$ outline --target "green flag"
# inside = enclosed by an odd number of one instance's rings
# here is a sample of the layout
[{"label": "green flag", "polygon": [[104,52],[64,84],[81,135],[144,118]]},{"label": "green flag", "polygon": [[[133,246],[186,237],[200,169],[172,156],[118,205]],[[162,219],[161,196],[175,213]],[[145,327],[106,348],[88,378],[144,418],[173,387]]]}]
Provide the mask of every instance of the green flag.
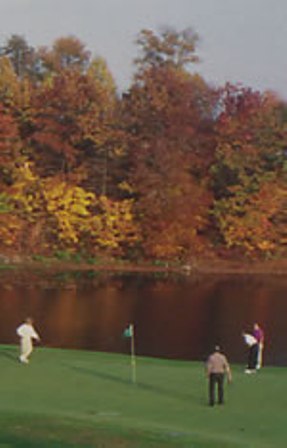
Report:
[{"label": "green flag", "polygon": [[131,338],[133,335],[133,325],[131,324],[124,330],[123,335],[126,338]]}]

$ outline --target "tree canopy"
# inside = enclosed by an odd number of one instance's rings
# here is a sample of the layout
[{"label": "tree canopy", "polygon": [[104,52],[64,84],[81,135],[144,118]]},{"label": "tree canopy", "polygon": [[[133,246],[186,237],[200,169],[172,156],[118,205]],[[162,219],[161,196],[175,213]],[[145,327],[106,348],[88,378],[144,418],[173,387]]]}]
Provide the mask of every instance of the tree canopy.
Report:
[{"label": "tree canopy", "polygon": [[127,91],[119,93],[111,71],[102,55],[93,56],[84,43],[74,36],[59,37],[50,47],[33,48],[23,36],[13,35],[2,45],[0,53],[0,253],[38,254],[51,255],[61,252],[80,253],[86,257],[95,257],[102,254],[133,259],[145,259],[183,262],[195,256],[215,256],[223,251],[231,256],[264,257],[285,257],[287,252],[287,107],[283,100],[270,92],[258,92],[240,85],[210,86],[193,68],[199,60],[197,53],[198,35],[190,28],[179,31],[166,27],[158,33],[144,28],[137,37],[138,55],[136,59],[134,77]]}]

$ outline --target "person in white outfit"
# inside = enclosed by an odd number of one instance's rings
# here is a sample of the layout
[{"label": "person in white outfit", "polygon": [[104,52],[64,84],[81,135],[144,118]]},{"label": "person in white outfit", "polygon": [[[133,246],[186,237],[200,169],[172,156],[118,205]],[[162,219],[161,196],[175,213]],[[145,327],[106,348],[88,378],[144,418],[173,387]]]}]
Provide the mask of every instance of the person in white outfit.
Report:
[{"label": "person in white outfit", "polygon": [[20,337],[20,356],[19,358],[20,362],[25,363],[29,363],[29,357],[31,354],[33,350],[33,339],[37,340],[37,341],[41,340],[38,334],[35,330],[33,326],[33,321],[31,318],[27,318],[24,323],[19,326],[16,331],[18,336]]}]

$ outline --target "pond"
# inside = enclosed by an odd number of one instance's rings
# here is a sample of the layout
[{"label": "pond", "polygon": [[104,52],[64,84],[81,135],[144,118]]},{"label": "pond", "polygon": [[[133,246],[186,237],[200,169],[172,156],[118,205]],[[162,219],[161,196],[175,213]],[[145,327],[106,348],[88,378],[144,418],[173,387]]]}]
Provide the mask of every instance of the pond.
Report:
[{"label": "pond", "polygon": [[220,344],[231,362],[242,363],[246,362],[246,347],[243,342],[242,331],[251,331],[254,322],[260,323],[264,329],[266,337],[266,344],[264,360],[266,364],[277,365],[287,365],[287,281],[284,275],[273,276],[259,275],[205,275],[201,276],[169,274],[153,274],[98,272],[46,274],[37,273],[21,275],[11,272],[10,275],[0,273],[0,343],[17,344],[15,329],[27,315],[35,319],[35,326],[41,336],[44,346],[124,353],[129,353],[129,341],[121,336],[128,323],[134,323],[136,351],[137,355],[188,360],[205,360],[215,344]]}]

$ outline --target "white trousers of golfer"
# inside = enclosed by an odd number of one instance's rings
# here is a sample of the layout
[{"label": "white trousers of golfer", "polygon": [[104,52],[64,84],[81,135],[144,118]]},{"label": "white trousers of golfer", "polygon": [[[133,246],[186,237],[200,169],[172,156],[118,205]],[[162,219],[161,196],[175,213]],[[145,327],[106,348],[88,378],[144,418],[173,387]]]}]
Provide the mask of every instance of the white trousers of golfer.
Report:
[{"label": "white trousers of golfer", "polygon": [[258,352],[257,367],[255,368],[260,369],[262,367],[263,359],[263,343],[259,343],[258,346]]},{"label": "white trousers of golfer", "polygon": [[33,345],[32,341],[33,339],[38,340],[40,339],[38,334],[37,333],[34,329],[32,325],[25,323],[24,323],[17,328],[16,333],[17,331],[18,336],[20,336],[20,361],[24,363],[28,363],[30,359],[28,359],[31,354],[33,350]]}]

